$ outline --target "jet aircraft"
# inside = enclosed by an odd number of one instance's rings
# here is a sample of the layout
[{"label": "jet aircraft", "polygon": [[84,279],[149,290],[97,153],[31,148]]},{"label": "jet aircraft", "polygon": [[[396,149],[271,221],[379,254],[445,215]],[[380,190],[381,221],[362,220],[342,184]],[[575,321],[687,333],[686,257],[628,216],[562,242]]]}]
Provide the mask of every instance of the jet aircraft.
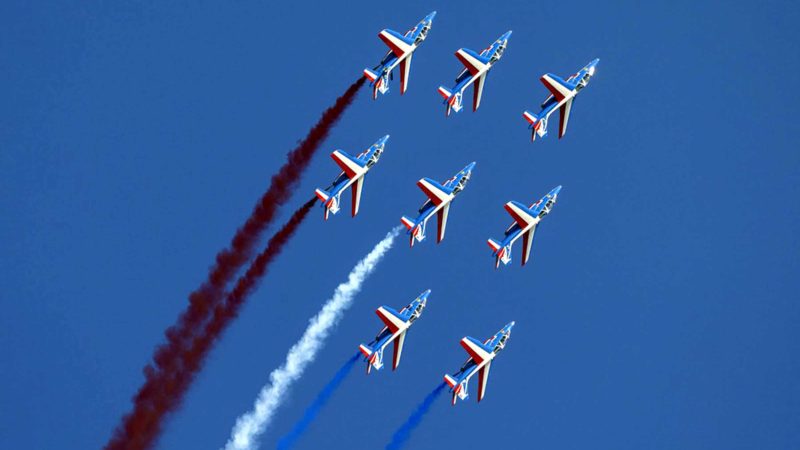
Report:
[{"label": "jet aircraft", "polygon": [[365,357],[367,364],[367,373],[369,374],[372,368],[379,370],[383,368],[383,362],[384,350],[390,343],[394,342],[394,356],[391,370],[396,370],[399,364],[407,331],[415,321],[419,319],[425,307],[431,289],[424,292],[408,305],[399,311],[387,306],[382,306],[377,309],[376,313],[386,326],[378,333],[373,341],[366,345],[362,344],[358,347]]},{"label": "jet aircraft", "polygon": [[565,80],[558,76],[550,73],[544,75],[539,79],[551,93],[541,105],[541,110],[537,115],[527,110],[523,112],[523,116],[529,123],[529,127],[532,131],[531,141],[535,140],[537,136],[544,137],[547,133],[547,125],[549,117],[554,111],[558,110],[560,115],[559,140],[565,134],[573,102],[578,93],[587,86],[600,59],[595,59],[575,74]]},{"label": "jet aircraft", "polygon": [[476,163],[472,162],[454,176],[441,184],[430,178],[422,178],[416,183],[425,194],[429,197],[418,210],[419,214],[415,220],[403,215],[401,221],[406,227],[410,236],[410,244],[412,248],[415,241],[422,241],[425,237],[426,223],[434,214],[438,214],[438,223],[437,244],[443,240],[451,201],[466,187]]},{"label": "jet aircraft", "polygon": [[477,373],[479,374],[478,401],[482,400],[485,394],[489,373],[492,361],[505,346],[511,334],[511,330],[515,323],[511,321],[493,336],[482,343],[477,339],[467,336],[461,340],[462,347],[471,355],[462,366],[459,371],[452,375],[445,373],[444,378],[452,393],[452,405],[456,404],[457,399],[466,400],[469,396],[467,390],[469,379]]},{"label": "jet aircraft", "polygon": [[358,212],[365,175],[378,161],[390,136],[386,134],[365,151],[354,157],[341,150],[336,150],[330,155],[333,159],[343,170],[325,190],[316,189],[315,194],[323,203],[325,220],[329,218],[329,213],[336,214],[340,209],[340,198],[342,194],[348,187],[352,187],[352,202],[351,213],[354,218]]},{"label": "jet aircraft", "polygon": [[436,10],[428,15],[413,28],[403,34],[386,28],[377,35],[390,49],[378,65],[371,69],[364,69],[364,74],[373,88],[373,99],[377,99],[378,93],[385,94],[389,89],[389,81],[393,78],[392,71],[399,63],[400,67],[400,89],[401,95],[406,92],[408,84],[413,53],[425,39],[431,27]]},{"label": "jet aircraft", "polygon": [[521,235],[523,239],[523,250],[521,263],[524,266],[530,258],[531,250],[535,232],[541,220],[550,212],[556,201],[562,186],[558,186],[539,200],[528,207],[516,201],[507,202],[504,207],[515,220],[505,231],[505,236],[501,243],[489,238],[487,243],[493,250],[492,254],[495,258],[495,268],[499,267],[501,261],[505,264],[511,263],[511,251],[514,243]]},{"label": "jet aircraft", "polygon": [[451,109],[458,113],[462,108],[462,96],[467,87],[474,84],[473,89],[473,111],[477,110],[480,104],[484,84],[487,74],[494,65],[503,55],[512,31],[508,31],[500,37],[493,43],[479,54],[472,50],[463,48],[456,51],[455,55],[463,64],[465,68],[456,78],[454,87],[449,89],[441,85],[437,90],[443,98],[446,106],[446,116],[450,115]]}]

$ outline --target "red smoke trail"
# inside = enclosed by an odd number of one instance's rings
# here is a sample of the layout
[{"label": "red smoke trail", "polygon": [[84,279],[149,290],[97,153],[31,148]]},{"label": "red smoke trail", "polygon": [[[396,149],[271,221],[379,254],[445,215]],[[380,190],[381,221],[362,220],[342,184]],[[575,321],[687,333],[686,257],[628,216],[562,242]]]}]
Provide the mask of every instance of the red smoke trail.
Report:
[{"label": "red smoke trail", "polygon": [[[237,232],[232,240],[230,247],[217,254],[215,263],[209,271],[208,277],[201,287],[190,294],[188,307],[180,316],[177,323],[165,331],[167,342],[157,348],[152,361],[143,370],[146,380],[133,399],[133,410],[125,416],[104,448],[109,450],[126,449],[145,449],[151,446],[160,432],[164,415],[178,406],[188,386],[178,390],[174,374],[185,373],[184,361],[192,361],[186,355],[187,349],[192,349],[195,336],[222,299],[225,287],[250,258],[264,228],[271,223],[278,208],[286,202],[317,149],[355,97],[365,79],[361,78],[350,86],[322,116],[303,141],[287,155],[287,161],[272,178],[269,188],[263,195],[246,222]],[[179,395],[165,395],[165,392],[178,392]]]}]

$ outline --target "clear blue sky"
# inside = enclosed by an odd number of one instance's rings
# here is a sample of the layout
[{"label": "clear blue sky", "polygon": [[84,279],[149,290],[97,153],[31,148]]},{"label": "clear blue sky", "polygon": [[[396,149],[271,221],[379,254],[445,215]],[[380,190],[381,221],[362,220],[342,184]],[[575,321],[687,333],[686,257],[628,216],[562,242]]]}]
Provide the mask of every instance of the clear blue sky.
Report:
[{"label": "clear blue sky", "polygon": [[[213,259],[245,218],[286,154],[327,105],[386,50],[375,34],[384,27],[405,30],[433,9],[439,13],[427,41],[414,57],[409,92],[401,99],[396,79],[390,94],[373,103],[365,90],[317,156],[283,218],[338,172],[327,154],[337,147],[357,153],[386,133],[393,135],[383,157],[367,179],[359,218],[340,214],[325,224],[316,209],[213,354],[182,408],[168,423],[159,449],[217,448],[314,313],[356,262],[404,214],[414,213],[424,196],[413,183],[423,175],[444,180],[473,159],[478,162],[471,184],[452,206],[447,239],[437,247],[432,240],[409,250],[404,240],[386,258],[264,437],[264,448],[272,447],[339,366],[380,327],[373,310],[380,304],[402,306],[427,287],[433,290],[426,313],[409,335],[400,371],[366,377],[356,369],[298,447],[380,448],[423,396],[466,358],[457,342],[464,334],[484,338],[512,319],[517,322],[510,344],[494,365],[485,403],[470,401],[453,408],[442,397],[412,439],[412,449],[468,448],[725,449],[796,448],[800,443],[798,220],[797,76],[800,66],[795,28],[800,14],[791,2],[583,2],[419,3],[319,5],[244,0],[237,2],[7,2],[0,4],[0,234],[3,252],[0,262],[0,448],[98,448],[106,441],[142,380],[141,369]],[[531,144],[521,110],[536,107],[546,94],[537,77],[548,70],[567,76],[595,57],[602,58],[596,76],[576,101],[567,136]],[[511,219],[501,206],[510,199],[529,203],[560,183],[564,186],[556,208],[539,229],[531,265],[494,271],[485,238],[499,237]],[[480,110],[446,118],[435,87],[450,83],[462,67],[452,53],[462,45],[479,50],[508,29],[515,30],[505,56],[488,77]]]}]

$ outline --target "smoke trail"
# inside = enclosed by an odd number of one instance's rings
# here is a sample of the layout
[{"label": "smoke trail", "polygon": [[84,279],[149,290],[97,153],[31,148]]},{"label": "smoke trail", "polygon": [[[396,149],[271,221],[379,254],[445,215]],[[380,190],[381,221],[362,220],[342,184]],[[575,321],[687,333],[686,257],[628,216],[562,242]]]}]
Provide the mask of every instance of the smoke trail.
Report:
[{"label": "smoke trail", "polygon": [[263,387],[254,404],[253,410],[240,416],[237,420],[225,449],[227,450],[255,448],[257,439],[269,424],[276,410],[280,405],[291,386],[303,373],[306,368],[315,358],[332,328],[336,326],[342,314],[350,305],[355,295],[359,292],[364,281],[373,271],[386,253],[392,246],[394,238],[400,233],[400,227],[396,227],[383,238],[366,257],[359,261],[349,275],[348,281],[339,285],[331,298],[325,304],[319,313],[310,320],[309,324],[300,340],[290,348],[283,365],[270,374],[270,383]]},{"label": "smoke trail", "polygon": [[146,381],[133,397],[133,410],[124,416],[105,448],[109,450],[150,448],[160,433],[164,416],[179,406],[187,389],[187,385],[177,390],[175,377],[181,378],[186,371],[191,371],[192,367],[186,367],[184,362],[193,359],[191,353],[196,332],[207,320],[224,295],[224,288],[251,257],[262,232],[272,221],[278,208],[285,203],[296,186],[300,176],[307,167],[316,151],[353,100],[364,81],[362,77],[350,86],[334,105],[327,109],[305,137],[287,156],[287,160],[278,172],[272,178],[269,188],[262,196],[244,225],[238,229],[228,248],[218,253],[205,281],[199,288],[190,294],[188,307],[181,314],[176,324],[164,331],[167,342],[157,347],[152,360],[143,370]]},{"label": "smoke trail", "polygon": [[399,450],[407,443],[412,433],[417,427],[430,409],[436,399],[444,389],[446,384],[442,383],[430,392],[409,417],[396,431],[393,435],[390,443],[384,448],[387,450]]},{"label": "smoke trail", "polygon": [[305,411],[303,416],[295,425],[292,430],[280,439],[277,445],[277,450],[287,450],[293,447],[297,441],[305,432],[311,423],[314,421],[321,410],[327,403],[332,395],[338,388],[350,372],[361,355],[360,353],[356,353],[336,372],[331,380],[324,387],[312,403]]}]

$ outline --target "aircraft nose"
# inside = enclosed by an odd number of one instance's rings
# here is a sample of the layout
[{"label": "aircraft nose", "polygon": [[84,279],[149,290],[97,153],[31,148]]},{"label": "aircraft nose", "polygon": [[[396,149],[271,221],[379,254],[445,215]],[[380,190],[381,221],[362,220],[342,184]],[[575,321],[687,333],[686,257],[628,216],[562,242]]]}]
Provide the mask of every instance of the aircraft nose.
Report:
[{"label": "aircraft nose", "polygon": [[513,321],[508,324],[508,328],[510,329],[515,325],[515,321]]},{"label": "aircraft nose", "polygon": [[385,143],[390,137],[390,135],[388,134],[386,135],[385,136],[381,138],[381,141]]},{"label": "aircraft nose", "polygon": [[437,12],[438,11],[432,11],[427,17],[428,20],[431,20],[436,16]]},{"label": "aircraft nose", "polygon": [[560,185],[558,186],[551,191],[552,195],[558,195],[558,194],[562,188],[562,186]]},{"label": "aircraft nose", "polygon": [[512,30],[509,30],[504,34],[502,38],[505,40],[509,39],[512,33]]},{"label": "aircraft nose", "polygon": [[465,169],[468,171],[472,171],[474,168],[476,164],[476,162],[471,162]]}]

